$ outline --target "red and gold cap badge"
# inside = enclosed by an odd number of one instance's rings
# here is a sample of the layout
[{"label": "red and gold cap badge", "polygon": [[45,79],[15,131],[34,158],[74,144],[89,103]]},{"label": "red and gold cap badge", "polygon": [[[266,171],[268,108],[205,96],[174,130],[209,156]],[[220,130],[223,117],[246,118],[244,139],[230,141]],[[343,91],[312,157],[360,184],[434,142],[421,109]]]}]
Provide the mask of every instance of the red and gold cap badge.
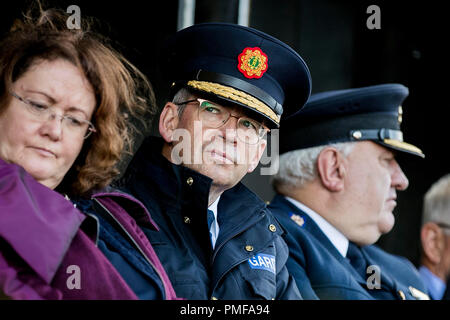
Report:
[{"label": "red and gold cap badge", "polygon": [[252,48],[246,47],[238,57],[238,68],[241,73],[247,78],[261,78],[263,74],[264,74],[268,67],[268,59],[267,54],[263,53],[261,49],[257,47]]}]

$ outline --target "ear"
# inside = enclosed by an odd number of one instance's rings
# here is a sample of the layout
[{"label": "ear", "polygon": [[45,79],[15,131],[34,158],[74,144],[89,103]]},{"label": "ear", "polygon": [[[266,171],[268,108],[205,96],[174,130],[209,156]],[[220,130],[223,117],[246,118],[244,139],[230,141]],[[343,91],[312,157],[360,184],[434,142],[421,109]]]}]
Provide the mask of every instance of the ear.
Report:
[{"label": "ear", "polygon": [[174,130],[177,128],[179,120],[178,111],[178,106],[170,102],[167,102],[162,111],[160,116],[159,127],[159,131],[162,137],[167,143],[171,143]]},{"label": "ear", "polygon": [[248,169],[247,172],[250,173],[254,171],[258,165],[261,158],[267,145],[267,140],[262,138],[261,138],[256,147],[257,148],[254,156],[251,160],[250,158],[250,164]]},{"label": "ear", "polygon": [[317,168],[319,177],[324,187],[333,192],[338,192],[344,189],[344,178],[346,173],[344,160],[345,160],[338,150],[332,147],[327,147],[321,151],[317,159]]},{"label": "ear", "polygon": [[421,242],[424,254],[428,259],[432,263],[436,265],[439,264],[442,258],[443,248],[443,243],[442,239],[443,235],[442,231],[437,224],[432,222],[428,222],[422,226],[421,231]]}]

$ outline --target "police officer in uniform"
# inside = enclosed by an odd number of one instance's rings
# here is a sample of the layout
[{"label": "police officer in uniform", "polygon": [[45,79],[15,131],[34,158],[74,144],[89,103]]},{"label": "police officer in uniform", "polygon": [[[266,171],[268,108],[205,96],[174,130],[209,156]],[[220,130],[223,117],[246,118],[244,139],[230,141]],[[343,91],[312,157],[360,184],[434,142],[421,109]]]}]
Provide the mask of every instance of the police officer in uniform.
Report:
[{"label": "police officer in uniform", "polygon": [[160,116],[159,129],[161,137],[150,137],[145,140],[133,158],[123,178],[122,188],[142,201],[159,227],[159,231],[141,226],[158,255],[179,297],[189,299],[302,299],[295,282],[285,266],[288,256],[288,247],[282,238],[283,230],[260,199],[239,181],[255,169],[266,146],[265,133],[278,127],[281,115],[292,114],[305,104],[310,94],[311,82],[309,71],[303,59],[287,45],[266,34],[251,28],[231,24],[206,23],[192,26],[178,32],[169,40],[160,63],[172,86],[173,98],[165,104]]},{"label": "police officer in uniform", "polygon": [[407,189],[408,181],[395,158],[399,153],[414,156],[425,157],[420,149],[403,141],[403,135],[400,129],[402,118],[402,103],[408,94],[408,89],[401,84],[384,84],[360,88],[325,92],[312,95],[304,109],[282,122],[280,133],[280,170],[273,178],[272,183],[277,193],[269,208],[287,231],[286,240],[290,249],[290,255],[287,265],[305,299],[427,299],[426,290],[416,269],[407,259],[387,253],[374,244],[382,234],[390,231],[394,224],[393,210],[396,205],[397,191]]}]

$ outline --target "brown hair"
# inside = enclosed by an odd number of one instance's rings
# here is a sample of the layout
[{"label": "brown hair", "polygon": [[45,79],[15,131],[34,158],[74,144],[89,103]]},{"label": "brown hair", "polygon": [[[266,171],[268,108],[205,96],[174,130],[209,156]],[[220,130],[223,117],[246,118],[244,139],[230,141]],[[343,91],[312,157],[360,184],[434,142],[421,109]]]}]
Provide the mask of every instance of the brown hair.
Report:
[{"label": "brown hair", "polygon": [[[12,83],[22,76],[32,64],[40,60],[53,60],[61,58],[71,62],[80,69],[93,87],[96,100],[96,107],[91,121],[98,130],[84,142],[83,148],[74,164],[58,187],[59,191],[77,195],[87,194],[94,189],[101,189],[110,183],[119,173],[117,167],[123,153],[132,151],[133,138],[137,130],[130,120],[139,120],[146,128],[146,121],[150,122],[156,112],[156,104],[152,86],[146,77],[121,54],[112,48],[108,39],[92,31],[91,27],[96,20],[83,17],[81,29],[68,29],[66,23],[69,16],[64,11],[55,9],[43,10],[39,2],[38,8],[29,9],[21,21],[16,21],[10,31],[0,42],[0,114],[9,104],[11,98],[8,93]],[[32,17],[37,10],[37,18]]]}]

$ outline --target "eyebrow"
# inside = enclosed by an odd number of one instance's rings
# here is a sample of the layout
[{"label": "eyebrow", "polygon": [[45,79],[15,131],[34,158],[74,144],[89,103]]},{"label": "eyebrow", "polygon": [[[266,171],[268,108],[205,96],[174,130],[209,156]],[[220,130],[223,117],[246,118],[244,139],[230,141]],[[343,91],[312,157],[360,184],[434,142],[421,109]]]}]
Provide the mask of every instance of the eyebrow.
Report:
[{"label": "eyebrow", "polygon": [[34,93],[40,94],[46,96],[48,100],[51,100],[49,101],[53,104],[57,102],[56,101],[53,97],[46,93],[42,91],[36,90],[31,90],[29,89],[24,91]]},{"label": "eyebrow", "polygon": [[[55,104],[57,101],[51,96],[45,92],[37,90],[33,90],[29,89],[24,91],[28,92],[35,93],[42,95],[43,95],[49,100],[51,104]],[[75,111],[82,112],[88,119],[88,116],[84,110],[80,108],[75,106],[71,106],[68,110],[69,111]]]}]

